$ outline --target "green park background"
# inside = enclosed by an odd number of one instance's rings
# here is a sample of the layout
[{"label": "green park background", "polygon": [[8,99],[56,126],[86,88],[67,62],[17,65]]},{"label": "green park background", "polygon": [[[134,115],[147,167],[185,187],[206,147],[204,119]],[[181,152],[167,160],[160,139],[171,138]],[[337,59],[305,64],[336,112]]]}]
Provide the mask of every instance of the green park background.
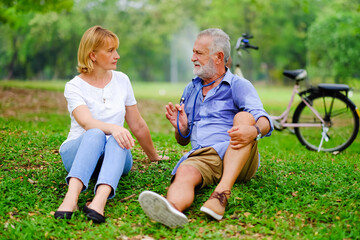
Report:
[{"label": "green park background", "polygon": [[[184,87],[193,77],[191,59],[193,43],[199,31],[211,27],[222,28],[231,38],[233,66],[240,62],[245,76],[254,84],[267,111],[271,114],[279,114],[286,108],[291,92],[292,82],[281,75],[284,69],[307,69],[309,77],[306,83],[301,83],[302,88],[319,83],[344,83],[353,87],[349,96],[356,105],[360,107],[360,0],[103,0],[1,0],[0,8],[0,239],[121,239],[125,240],[156,239],[360,239],[360,166],[360,142],[358,136],[350,147],[339,154],[308,151],[290,131],[273,132],[271,137],[260,140],[261,165],[255,177],[246,184],[235,184],[223,221],[214,221],[198,210],[211,194],[213,187],[198,190],[194,204],[185,212],[190,222],[183,228],[170,229],[149,219],[142,210],[137,200],[139,192],[150,189],[164,195],[170,180],[170,174],[177,161],[189,147],[181,147],[175,141],[172,127],[164,116],[166,102],[178,101]],[[70,121],[63,92],[65,82],[76,76],[77,48],[83,32],[93,25],[100,25],[113,31],[120,38],[118,69],[130,77],[141,114],[149,126],[155,146],[160,153],[169,156],[170,160],[151,164],[137,143],[133,150],[134,166],[129,175],[121,178],[116,197],[108,202],[105,210],[106,222],[100,225],[89,222],[83,212],[77,210],[71,220],[58,221],[52,217],[66,193],[65,172],[58,150],[68,133]],[[258,51],[244,52],[240,58],[233,49],[242,32],[255,35],[249,42],[259,47]],[[88,190],[80,195],[79,208],[93,198],[93,181]],[[296,99],[292,112],[300,99]]]},{"label": "green park background", "polygon": [[[119,36],[120,42],[119,51],[121,58],[119,62],[118,69],[128,74],[132,81],[157,82],[187,82],[192,78],[191,63],[192,45],[197,33],[201,30],[211,27],[219,27],[229,34],[233,48],[243,32],[254,34],[251,43],[260,47],[259,51],[244,53],[241,59],[242,67],[246,77],[252,81],[260,81],[270,84],[284,84],[287,80],[280,75],[284,69],[304,68],[308,70],[311,82],[335,82],[348,83],[358,89],[360,74],[359,62],[360,56],[360,7],[359,0],[207,0],[200,1],[184,0],[19,0],[3,0],[0,4],[0,79],[43,80],[71,79],[76,73],[77,49],[81,36],[86,29],[94,25],[100,25],[113,31]],[[234,50],[232,55],[235,64],[241,61]]]}]

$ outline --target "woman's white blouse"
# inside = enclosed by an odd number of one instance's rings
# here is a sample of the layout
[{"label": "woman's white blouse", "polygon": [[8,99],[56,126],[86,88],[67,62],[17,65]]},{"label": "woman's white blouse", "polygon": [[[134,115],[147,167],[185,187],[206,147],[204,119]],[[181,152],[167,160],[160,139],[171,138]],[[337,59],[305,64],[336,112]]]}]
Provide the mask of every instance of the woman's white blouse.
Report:
[{"label": "woman's white blouse", "polygon": [[127,75],[121,72],[116,71],[112,71],[112,80],[103,88],[98,88],[89,84],[78,76],[74,77],[71,81],[67,82],[65,86],[64,95],[67,101],[71,120],[71,124],[70,131],[67,138],[63,144],[68,141],[77,138],[82,135],[85,131],[76,121],[72,113],[74,109],[81,105],[86,105],[92,114],[92,117],[103,122],[115,124],[120,126],[124,126],[125,114],[125,106],[131,106],[136,104],[136,101],[130,81]]}]

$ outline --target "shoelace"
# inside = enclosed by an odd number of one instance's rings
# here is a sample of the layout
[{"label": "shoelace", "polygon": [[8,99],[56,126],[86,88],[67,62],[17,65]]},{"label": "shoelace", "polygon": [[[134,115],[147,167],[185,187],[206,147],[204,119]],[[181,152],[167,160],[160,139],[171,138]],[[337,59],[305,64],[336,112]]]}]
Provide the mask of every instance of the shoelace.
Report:
[{"label": "shoelace", "polygon": [[214,198],[219,200],[219,201],[222,206],[226,206],[227,200],[227,196],[230,196],[231,195],[231,191],[229,190],[227,190],[220,193],[218,192],[213,192],[209,199],[213,199]]}]

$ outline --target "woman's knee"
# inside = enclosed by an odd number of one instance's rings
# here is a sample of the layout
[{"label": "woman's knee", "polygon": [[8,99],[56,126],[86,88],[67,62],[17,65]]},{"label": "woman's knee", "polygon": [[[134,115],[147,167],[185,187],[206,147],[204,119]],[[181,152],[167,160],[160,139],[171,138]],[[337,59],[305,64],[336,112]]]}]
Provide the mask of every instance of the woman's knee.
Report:
[{"label": "woman's knee", "polygon": [[106,162],[111,161],[109,162],[113,162],[113,164],[118,164],[123,163],[124,165],[124,173],[127,174],[130,170],[131,169],[133,164],[132,155],[130,149],[122,148],[121,148],[117,142],[113,137],[114,136],[110,136],[107,141],[105,145],[105,154]]},{"label": "woman's knee", "polygon": [[90,138],[93,139],[104,139],[106,138],[106,134],[101,130],[97,128],[93,128],[88,130],[84,133],[84,137]]},{"label": "woman's knee", "polygon": [[243,111],[236,114],[233,120],[233,124],[234,126],[237,125],[254,125],[256,122],[252,114],[251,114],[247,112]]},{"label": "woman's knee", "polygon": [[120,147],[120,146],[117,142],[115,138],[111,135],[107,140],[107,145],[115,146]]},{"label": "woman's knee", "polygon": [[94,151],[98,151],[103,152],[106,141],[106,137],[105,133],[101,130],[96,128],[92,129],[90,129],[86,131],[83,135],[80,146],[79,147],[79,151],[81,148],[83,153],[84,153],[89,150],[92,152]]},{"label": "woman's knee", "polygon": [[93,135],[97,136],[95,135],[104,136],[105,136],[105,134],[101,129],[97,128],[93,128],[88,130],[84,133],[88,135],[90,134]]},{"label": "woman's knee", "polygon": [[125,148],[121,148],[117,141],[116,140],[113,136],[110,136],[107,140],[106,142],[105,149],[106,152],[111,152],[115,153],[120,156],[125,156],[130,150]]}]

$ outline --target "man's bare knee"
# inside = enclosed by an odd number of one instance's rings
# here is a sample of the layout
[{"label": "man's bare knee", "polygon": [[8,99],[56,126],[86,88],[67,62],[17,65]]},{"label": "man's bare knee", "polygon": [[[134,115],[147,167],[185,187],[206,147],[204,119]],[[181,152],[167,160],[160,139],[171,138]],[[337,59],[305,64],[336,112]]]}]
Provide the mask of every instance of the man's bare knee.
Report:
[{"label": "man's bare knee", "polygon": [[233,124],[234,126],[239,125],[254,125],[256,122],[252,114],[251,114],[247,112],[243,111],[236,114],[233,120]]},{"label": "man's bare knee", "polygon": [[202,181],[202,177],[201,174],[198,169],[190,165],[180,165],[176,172],[175,178],[173,183],[177,183],[180,182],[185,183],[189,183],[195,186],[200,182]]}]

